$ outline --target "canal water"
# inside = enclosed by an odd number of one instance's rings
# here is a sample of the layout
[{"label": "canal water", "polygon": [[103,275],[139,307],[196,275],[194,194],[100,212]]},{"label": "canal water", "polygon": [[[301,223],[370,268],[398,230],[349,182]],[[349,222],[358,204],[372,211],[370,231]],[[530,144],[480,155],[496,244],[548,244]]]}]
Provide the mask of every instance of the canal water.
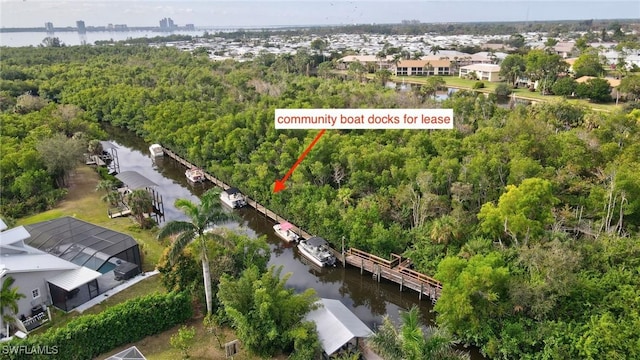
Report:
[{"label": "canal water", "polygon": [[[272,227],[275,223],[250,207],[235,211],[239,221],[229,223],[225,226],[253,237],[266,236],[271,252],[269,265],[283,266],[283,274],[292,273],[286,285],[300,292],[310,288],[314,288],[319,297],[336,299],[342,302],[373,330],[381,323],[384,316],[388,314],[393,321],[397,323],[400,311],[406,310],[415,305],[419,307],[424,324],[433,324],[434,318],[432,302],[426,297],[420,302],[417,292],[410,290],[399,291],[399,286],[383,279],[379,283],[366,271],[362,276],[359,269],[350,266],[321,269],[307,262],[294,245],[286,243],[275,235]],[[165,222],[173,220],[187,220],[186,216],[174,206],[175,199],[182,198],[198,202],[198,196],[214,185],[209,182],[193,185],[188,182],[184,174],[186,167],[167,157],[152,160],[147,144],[139,138],[127,131],[112,127],[105,128],[110,136],[110,140],[117,148],[120,167],[120,171],[136,171],[157,184],[157,190],[163,199],[165,214]],[[484,359],[474,347],[472,351],[472,360]]]}]

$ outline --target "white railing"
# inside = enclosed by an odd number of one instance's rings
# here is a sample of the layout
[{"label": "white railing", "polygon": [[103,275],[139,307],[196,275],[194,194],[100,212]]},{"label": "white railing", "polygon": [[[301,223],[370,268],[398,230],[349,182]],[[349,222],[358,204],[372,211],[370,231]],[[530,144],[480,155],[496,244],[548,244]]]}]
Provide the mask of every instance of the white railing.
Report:
[{"label": "white railing", "polygon": [[39,313],[34,316],[30,317],[23,321],[22,322],[22,323],[26,329],[31,330],[36,328],[40,326],[49,320],[48,315],[47,317],[47,312],[43,311],[43,312]]}]

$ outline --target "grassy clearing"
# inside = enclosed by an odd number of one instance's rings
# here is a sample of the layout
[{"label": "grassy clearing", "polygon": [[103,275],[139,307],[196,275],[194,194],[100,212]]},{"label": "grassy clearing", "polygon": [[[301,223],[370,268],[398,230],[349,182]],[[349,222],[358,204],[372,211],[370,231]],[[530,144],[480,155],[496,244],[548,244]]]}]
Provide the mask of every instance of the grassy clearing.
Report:
[{"label": "grassy clearing", "polygon": [[108,207],[107,203],[101,200],[103,193],[95,191],[99,178],[98,174],[88,166],[81,166],[71,176],[68,194],[54,209],[18,220],[18,225],[32,224],[65,216],[70,216],[101,226],[130,235],[139,243],[143,259],[143,271],[152,271],[161,256],[164,246],[155,238],[156,230],[143,230],[130,218],[122,218],[110,219],[107,215]]}]

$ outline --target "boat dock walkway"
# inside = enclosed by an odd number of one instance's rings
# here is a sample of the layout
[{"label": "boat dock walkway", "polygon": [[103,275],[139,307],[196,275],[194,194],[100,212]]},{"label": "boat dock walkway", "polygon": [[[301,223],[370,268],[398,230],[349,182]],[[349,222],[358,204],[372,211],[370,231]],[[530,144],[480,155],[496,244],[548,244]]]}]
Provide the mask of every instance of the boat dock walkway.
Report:
[{"label": "boat dock walkway", "polygon": [[351,247],[345,254],[345,262],[355,267],[360,268],[362,274],[366,271],[370,273],[379,282],[382,277],[393,282],[399,284],[401,292],[404,288],[408,288],[417,291],[421,300],[423,296],[428,296],[434,304],[441,295],[442,288],[442,284],[438,281],[426,275],[410,269],[410,259],[404,259],[399,255],[395,254],[391,254],[392,260],[387,260],[360,250]]},{"label": "boat dock walkway", "polygon": [[131,209],[125,206],[126,207],[115,208],[114,210],[110,209],[108,209],[108,217],[112,219],[114,218],[128,216],[132,214],[132,213]]},{"label": "boat dock walkway", "polygon": [[[392,260],[386,260],[376,256],[354,248],[350,248],[344,255],[335,249],[330,248],[334,254],[344,265],[348,264],[360,268],[362,275],[365,270],[369,272],[379,281],[383,278],[399,284],[401,292],[405,288],[409,288],[418,292],[420,301],[425,295],[435,303],[441,294],[442,284],[438,281],[426,275],[410,269],[411,259],[403,259],[400,255],[392,254]],[[276,222],[288,221],[293,225],[292,230],[303,238],[308,239],[313,236],[294,224],[254,200],[245,195],[247,205],[254,208],[258,212],[264,215],[268,218]],[[189,169],[195,168],[196,166],[169,149],[163,147],[164,153]],[[205,178],[224,190],[231,188],[231,186],[223,182],[205,171]]]},{"label": "boat dock walkway", "polygon": [[[244,194],[248,206],[252,207],[257,211],[273,221],[278,222],[286,221],[292,224],[291,230],[306,240],[307,239],[313,236],[311,235],[290,221],[280,216],[260,203]],[[174,152],[164,147],[163,150],[166,155],[175,160],[189,169],[195,168],[197,167]],[[218,179],[204,170],[205,178],[224,190],[231,188],[231,186]]]},{"label": "boat dock walkway", "polygon": [[93,165],[101,167],[105,167],[108,165],[107,164],[100,156],[96,155],[87,155],[85,159],[86,166],[87,165]]}]

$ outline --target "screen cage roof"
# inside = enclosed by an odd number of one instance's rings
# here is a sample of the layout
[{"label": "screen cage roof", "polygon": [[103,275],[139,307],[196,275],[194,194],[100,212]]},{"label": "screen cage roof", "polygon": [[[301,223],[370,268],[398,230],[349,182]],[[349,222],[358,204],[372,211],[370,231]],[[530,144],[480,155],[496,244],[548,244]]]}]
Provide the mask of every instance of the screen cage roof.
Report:
[{"label": "screen cage roof", "polygon": [[29,245],[68,261],[97,271],[101,266],[111,258],[133,247],[138,247],[137,243],[131,236],[111,230],[71,217],[64,217],[52,220],[24,226],[32,236],[24,241]]}]

